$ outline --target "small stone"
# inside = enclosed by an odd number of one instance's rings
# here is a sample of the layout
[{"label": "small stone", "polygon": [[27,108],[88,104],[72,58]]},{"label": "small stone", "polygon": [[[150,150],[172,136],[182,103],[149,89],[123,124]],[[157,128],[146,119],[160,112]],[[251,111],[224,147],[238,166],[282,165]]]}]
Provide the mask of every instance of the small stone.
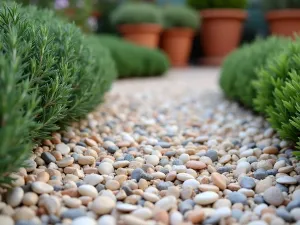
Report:
[{"label": "small stone", "polygon": [[293,178],[295,177],[287,176],[283,176],[276,179],[276,181],[277,183],[290,185],[292,184],[296,184],[298,183],[297,179]]},{"label": "small stone", "polygon": [[255,186],[256,185],[254,179],[250,177],[246,176],[245,176],[243,177],[242,177],[239,183],[240,184],[242,188],[253,189]]},{"label": "small stone", "polygon": [[143,170],[141,168],[137,168],[136,170],[135,168],[131,174],[131,179],[135,179],[138,183],[141,178],[142,178],[148,181],[152,180],[154,178],[149,174],[148,174]]},{"label": "small stone", "polygon": [[214,162],[218,160],[218,155],[216,151],[214,150],[209,150],[206,152],[206,156],[208,157]]},{"label": "small stone", "polygon": [[170,224],[173,225],[178,225],[182,224],[183,220],[183,217],[181,213],[177,211],[172,211],[170,215]]},{"label": "small stone", "polygon": [[144,192],[143,197],[145,200],[155,203],[156,202],[160,199],[157,195],[149,192]]},{"label": "small stone", "polygon": [[7,193],[6,200],[7,204],[8,204],[13,207],[19,206],[22,201],[24,194],[24,192],[22,188],[18,187],[17,187],[15,188],[14,188]]},{"label": "small stone", "polygon": [[137,209],[138,207],[136,205],[125,203],[118,203],[116,207],[116,209],[122,212],[131,212]]},{"label": "small stone", "polygon": [[212,216],[208,218],[203,221],[202,225],[217,225],[219,222],[221,218],[217,216]]},{"label": "small stone", "polygon": [[159,142],[156,144],[163,148],[170,148],[171,147],[170,143],[166,142]]},{"label": "small stone", "polygon": [[108,175],[114,172],[114,168],[112,164],[107,162],[103,162],[98,166],[98,170],[100,174],[104,175]]},{"label": "small stone", "polygon": [[290,202],[289,203],[286,207],[287,210],[290,211],[295,208],[300,208],[300,199],[296,199],[298,200],[294,200]]},{"label": "small stone", "polygon": [[113,216],[109,215],[103,215],[105,216],[101,216],[98,221],[97,225],[115,225],[117,224],[116,220]]},{"label": "small stone", "polygon": [[83,196],[89,196],[93,198],[96,198],[98,194],[97,190],[94,186],[86,184],[82,185],[78,187],[78,192]]},{"label": "small stone", "polygon": [[226,199],[219,199],[214,203],[213,208],[214,208],[216,209],[224,207],[231,208],[232,204],[231,204],[230,200]]},{"label": "small stone", "polygon": [[256,220],[256,221],[249,222],[248,225],[267,225],[269,224],[264,221],[260,220]]},{"label": "small stone", "polygon": [[70,147],[67,145],[63,143],[58,144],[56,146],[56,150],[58,151],[63,155],[67,155],[70,151]]},{"label": "small stone", "polygon": [[72,225],[84,225],[82,224],[87,225],[97,225],[95,220],[92,218],[85,216],[83,217],[79,217],[75,219],[72,221]]},{"label": "small stone", "polygon": [[182,185],[183,188],[189,187],[193,187],[191,188],[195,189],[199,188],[199,184],[200,185],[198,181],[194,179],[188,179],[187,181],[186,179]]},{"label": "small stone", "polygon": [[206,192],[201,193],[195,196],[194,200],[197,204],[202,205],[206,205],[211,204],[218,200],[219,198],[218,194],[214,192],[210,191],[206,191]]},{"label": "small stone", "polygon": [[55,189],[52,186],[46,183],[40,181],[36,181],[31,184],[31,187],[34,192],[38,194],[43,194],[52,192]]},{"label": "small stone", "polygon": [[222,156],[219,160],[219,161],[221,164],[225,164],[231,160],[231,156],[229,155],[226,155]]},{"label": "small stone", "polygon": [[211,177],[213,184],[217,186],[219,188],[221,189],[219,190],[225,190],[227,186],[226,181],[221,174],[217,173],[218,172],[213,172],[211,175]]},{"label": "small stone", "polygon": [[85,184],[89,184],[90,185],[95,186],[100,183],[104,180],[103,176],[102,176],[98,174],[89,174],[85,176],[83,180]]},{"label": "small stone", "polygon": [[141,219],[147,220],[152,218],[153,214],[153,213],[149,208],[143,207],[145,208],[140,208],[133,211],[131,214]]},{"label": "small stone", "polygon": [[176,205],[177,201],[175,197],[173,196],[167,196],[163,198],[156,202],[155,206],[159,208],[164,209],[168,211],[173,207]]},{"label": "small stone", "polygon": [[147,222],[145,221],[144,220],[132,215],[122,215],[121,217],[121,221],[126,225],[147,225]]},{"label": "small stone", "polygon": [[27,206],[36,205],[36,204],[38,201],[38,195],[36,193],[32,192],[26,192],[28,193],[24,193],[26,194],[24,195],[22,203]]},{"label": "small stone", "polygon": [[263,196],[259,195],[256,195],[253,200],[255,200],[253,201],[257,204],[260,204],[265,203]]},{"label": "small stone", "polygon": [[200,170],[205,168],[207,167],[206,164],[200,161],[195,161],[191,160],[193,161],[189,161],[186,163],[186,167],[189,168],[196,170]]},{"label": "small stone", "polygon": [[193,176],[187,173],[180,173],[178,174],[177,175],[177,179],[181,181],[185,181],[191,179],[195,179]]},{"label": "small stone", "polygon": [[11,217],[4,215],[0,215],[0,218],[1,224],[6,225],[14,225],[15,224],[13,219]]},{"label": "small stone", "polygon": [[282,204],[284,200],[284,198],[280,189],[276,187],[271,187],[264,191],[264,199],[267,203],[271,205],[278,206]]},{"label": "small stone", "polygon": [[228,194],[228,198],[231,202],[233,204],[238,203],[247,204],[247,198],[244,194],[237,192],[233,192]]},{"label": "small stone", "polygon": [[236,168],[235,172],[235,176],[237,176],[237,177],[241,174],[245,173],[246,175],[249,172],[251,167],[249,163],[244,161],[240,162],[239,162]]},{"label": "small stone", "polygon": [[67,198],[65,199],[64,200],[64,204],[69,208],[76,208],[80,207],[82,203],[80,199],[76,198]]},{"label": "small stone", "polygon": [[263,153],[268,154],[278,154],[279,151],[278,148],[277,148],[274,146],[268,146],[267,148],[266,146],[263,150]]},{"label": "small stone", "polygon": [[266,204],[260,204],[254,208],[254,213],[259,216],[261,216],[263,209],[269,208],[268,207],[268,205]]},{"label": "small stone", "polygon": [[263,180],[261,180],[256,183],[255,192],[259,194],[264,192],[267,189],[272,186],[272,179],[268,177]]},{"label": "small stone", "polygon": [[44,152],[41,154],[41,158],[48,164],[52,162],[55,163],[56,162],[56,158],[50,153],[48,152]]},{"label": "small stone", "polygon": [[98,196],[94,201],[91,206],[92,211],[99,215],[108,214],[109,214],[116,205],[115,201],[113,201],[110,197],[104,196]]},{"label": "small stone", "polygon": [[257,164],[257,169],[261,169],[268,170],[273,169],[273,166],[271,162],[266,160],[260,160],[262,161],[258,161]]},{"label": "small stone", "polygon": [[117,169],[119,168],[123,168],[128,166],[130,163],[129,161],[123,160],[122,161],[118,161],[114,163],[113,162],[113,167]]},{"label": "small stone", "polygon": [[201,209],[197,209],[190,211],[187,216],[187,220],[193,223],[193,224],[197,224],[201,223],[204,219],[205,215],[203,210]]},{"label": "small stone", "polygon": [[35,213],[32,209],[28,207],[22,206],[23,207],[16,208],[13,216],[14,220],[18,221],[19,220],[30,220],[34,218],[35,217]]},{"label": "small stone", "polygon": [[228,207],[221,207],[219,208],[215,211],[214,216],[217,216],[221,218],[226,218],[230,216],[231,216],[231,209]]},{"label": "small stone", "polygon": [[71,165],[72,163],[73,165],[74,159],[73,157],[66,157],[61,160],[56,162],[56,163],[58,167],[62,167],[63,168]]},{"label": "small stone", "polygon": [[237,209],[232,209],[231,214],[233,218],[234,218],[238,221],[239,221],[243,214],[243,212],[241,210]]},{"label": "small stone", "polygon": [[173,186],[173,183],[171,182],[165,182],[161,181],[163,182],[159,182],[156,187],[157,187],[158,190],[163,191],[161,190],[166,190],[171,186]]},{"label": "small stone", "polygon": [[268,175],[267,171],[263,169],[259,169],[255,171],[253,175],[255,179],[260,180],[261,180],[265,179]]},{"label": "small stone", "polygon": [[79,156],[78,161],[79,164],[82,165],[91,165],[95,163],[95,158],[92,156]]},{"label": "small stone", "polygon": [[28,159],[29,160],[25,160],[24,165],[26,165],[26,168],[25,168],[27,172],[31,172],[35,170],[37,166],[37,164],[34,160]]},{"label": "small stone", "polygon": [[68,209],[62,212],[61,215],[62,218],[66,218],[74,220],[75,219],[79,217],[83,217],[87,215],[86,214],[85,210],[79,208],[77,209]]},{"label": "small stone", "polygon": [[276,211],[277,216],[278,216],[285,220],[285,221],[290,223],[294,221],[293,216],[284,208],[278,208]]},{"label": "small stone", "polygon": [[159,209],[154,211],[154,216],[153,216],[155,221],[157,221],[159,223],[165,224],[169,224],[169,216],[167,211],[162,209]]},{"label": "small stone", "polygon": [[146,159],[146,163],[149,164],[154,165],[154,166],[158,165],[159,161],[159,157],[155,155],[149,155]]},{"label": "small stone", "polygon": [[110,180],[106,182],[105,187],[108,189],[112,191],[118,190],[120,187],[120,185],[118,181],[114,180]]}]

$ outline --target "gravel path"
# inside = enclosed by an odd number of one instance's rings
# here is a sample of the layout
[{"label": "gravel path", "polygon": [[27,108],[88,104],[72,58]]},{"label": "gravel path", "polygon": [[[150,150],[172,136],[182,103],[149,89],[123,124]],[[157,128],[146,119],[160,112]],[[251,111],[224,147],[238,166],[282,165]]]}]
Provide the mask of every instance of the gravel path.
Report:
[{"label": "gravel path", "polygon": [[293,156],[287,142],[280,140],[276,134],[261,117],[256,116],[238,106],[223,99],[217,84],[218,69],[203,69],[173,70],[166,77],[158,78],[117,81],[104,104],[86,120],[71,127],[68,131],[54,134],[52,140],[47,140],[35,149],[32,157],[28,161],[29,167],[15,174],[14,188],[7,194],[3,188],[0,205],[0,224],[7,225],[62,224],[85,225],[156,225],[227,224],[273,225],[300,224],[300,191],[300,166]]}]

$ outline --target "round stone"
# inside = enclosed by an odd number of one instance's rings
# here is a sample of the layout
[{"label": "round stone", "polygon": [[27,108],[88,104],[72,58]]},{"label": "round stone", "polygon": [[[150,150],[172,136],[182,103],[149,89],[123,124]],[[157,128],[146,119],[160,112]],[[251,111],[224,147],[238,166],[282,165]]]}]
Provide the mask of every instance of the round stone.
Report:
[{"label": "round stone", "polygon": [[66,157],[61,160],[56,162],[56,164],[58,167],[62,167],[63,168],[71,165],[72,163],[73,165],[74,159],[73,157],[68,157],[70,156]]},{"label": "round stone", "polygon": [[108,180],[105,185],[106,188],[112,191],[118,190],[120,187],[120,185],[118,181],[114,180]]},{"label": "round stone", "polygon": [[67,198],[65,199],[64,200],[64,204],[69,208],[76,208],[80,207],[82,203],[80,199],[76,198]]},{"label": "round stone", "polygon": [[137,206],[132,204],[124,203],[118,203],[116,207],[116,209],[122,212],[131,212],[137,209],[139,207]]},{"label": "round stone", "polygon": [[100,217],[98,221],[97,225],[115,225],[117,224],[116,220],[113,216],[109,215],[104,215]]},{"label": "round stone", "polygon": [[261,180],[265,179],[268,175],[267,171],[263,169],[259,169],[255,171],[253,175],[255,179],[260,180]]},{"label": "round stone", "polygon": [[99,215],[108,214],[109,214],[116,205],[115,201],[113,201],[110,197],[104,196],[98,196],[93,202],[91,206],[92,211]]},{"label": "round stone", "polygon": [[83,217],[79,217],[75,219],[72,221],[72,225],[84,225],[82,224],[87,225],[97,225],[96,221],[92,218],[85,216]]},{"label": "round stone", "polygon": [[227,185],[226,182],[226,181],[222,175],[216,172],[214,172],[211,174],[211,178],[214,185],[215,185],[222,190],[225,190]]},{"label": "round stone", "polygon": [[82,165],[91,165],[95,163],[95,158],[92,156],[79,156],[78,161],[79,164]]},{"label": "round stone", "polygon": [[13,207],[19,206],[22,201],[24,194],[24,192],[22,188],[18,187],[17,187],[15,188],[14,188],[8,192],[6,198],[7,204],[8,204]]},{"label": "round stone", "polygon": [[123,160],[122,161],[118,161],[113,163],[113,167],[117,169],[119,168],[123,168],[128,166],[130,163],[129,161]]},{"label": "round stone", "polygon": [[264,199],[268,204],[272,205],[277,206],[281,205],[284,201],[284,198],[280,189],[276,187],[271,187],[264,191],[264,196],[263,194]]},{"label": "round stone", "polygon": [[264,192],[267,189],[272,186],[272,179],[268,177],[263,180],[261,180],[256,183],[255,192],[259,194]]},{"label": "round stone", "polygon": [[187,173],[180,173],[178,174],[177,175],[177,179],[181,181],[185,181],[191,179],[195,179],[193,176]]},{"label": "round stone", "polygon": [[54,163],[56,162],[56,158],[49,152],[44,152],[41,154],[41,158],[48,164],[52,162]]},{"label": "round stone", "polygon": [[67,155],[70,151],[70,147],[67,145],[63,143],[58,144],[56,146],[56,150],[58,151],[63,155]]},{"label": "round stone", "polygon": [[244,194],[237,192],[233,192],[228,194],[228,198],[231,202],[233,204],[238,203],[247,204],[247,198]]},{"label": "round stone", "polygon": [[133,211],[131,214],[141,219],[147,220],[152,218],[153,214],[152,210],[148,209],[150,208],[143,207],[145,208],[139,208]]},{"label": "round stone", "polygon": [[189,168],[196,170],[200,170],[205,168],[207,167],[206,164],[200,161],[195,161],[191,160],[193,161],[189,161],[186,163],[186,167]]},{"label": "round stone", "polygon": [[219,208],[215,211],[214,216],[217,216],[221,218],[226,218],[230,216],[231,216],[231,209],[228,207],[221,207]]},{"label": "round stone", "polygon": [[159,164],[159,157],[155,155],[149,155],[146,159],[146,163],[149,164],[154,165],[155,166]]},{"label": "round stone", "polygon": [[250,177],[246,176],[245,176],[241,178],[240,182],[239,182],[242,188],[253,189],[255,186],[256,185],[254,179]]},{"label": "round stone", "polygon": [[199,187],[200,184],[197,180],[193,179],[187,179],[189,180],[185,180],[182,186],[184,188],[188,187],[192,187],[194,189],[200,188]]},{"label": "round stone", "polygon": [[167,196],[165,197],[164,197],[155,203],[156,208],[157,207],[168,211],[169,210],[176,205],[177,201],[177,199],[173,196]]},{"label": "round stone", "polygon": [[202,192],[210,191],[217,192],[215,193],[219,192],[220,189],[216,186],[214,185],[206,184],[202,184],[200,185],[199,186],[199,190],[203,191]]},{"label": "round stone", "polygon": [[201,193],[195,196],[194,200],[197,204],[202,205],[206,205],[211,204],[218,200],[219,198],[218,194],[214,192],[210,191],[206,191],[206,192]]},{"label": "round stone", "polygon": [[152,202],[156,203],[155,202],[159,201],[160,198],[155,194],[153,193],[148,192],[144,192],[143,197],[144,199],[148,201]]},{"label": "round stone", "polygon": [[243,161],[241,162],[239,162],[236,168],[235,172],[235,176],[240,176],[238,175],[245,173],[243,174],[247,174],[250,171],[251,167],[250,163]]},{"label": "round stone", "polygon": [[35,211],[28,207],[22,206],[23,207],[16,208],[13,216],[16,221],[21,220],[30,220],[34,218],[35,216]]},{"label": "round stone", "polygon": [[103,176],[102,176],[98,174],[87,174],[86,176],[85,174],[84,180],[83,180],[85,184],[89,184],[90,185],[95,186],[100,183],[104,180]]},{"label": "round stone", "polygon": [[218,156],[217,151],[213,150],[209,150],[206,152],[206,156],[210,158],[213,162],[218,160]]},{"label": "round stone", "polygon": [[22,203],[27,206],[36,205],[36,204],[38,201],[38,195],[36,193],[32,192],[26,192],[28,193],[24,193],[26,194],[24,195]]},{"label": "round stone", "polygon": [[104,175],[108,175],[114,172],[114,168],[112,164],[107,162],[103,162],[98,166],[98,170],[100,174]]},{"label": "round stone", "polygon": [[40,181],[36,181],[31,184],[31,187],[34,192],[38,194],[43,194],[52,192],[55,189],[52,186],[46,183]]},{"label": "round stone", "polygon": [[98,194],[97,190],[94,186],[86,184],[82,185],[78,187],[78,192],[83,196],[88,196],[94,198],[96,198]]},{"label": "round stone", "polygon": [[276,181],[277,183],[289,185],[293,184],[297,184],[297,179],[293,177],[289,176],[283,176],[276,179]]},{"label": "round stone", "polygon": [[1,224],[6,225],[14,225],[15,224],[13,219],[10,217],[6,215],[0,215],[0,218]]}]

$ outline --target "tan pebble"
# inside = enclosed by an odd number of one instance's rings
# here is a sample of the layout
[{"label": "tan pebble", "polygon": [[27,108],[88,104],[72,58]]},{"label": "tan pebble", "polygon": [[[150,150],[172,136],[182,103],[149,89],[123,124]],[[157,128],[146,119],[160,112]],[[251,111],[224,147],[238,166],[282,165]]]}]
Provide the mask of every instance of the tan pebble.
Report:
[{"label": "tan pebble", "polygon": [[114,180],[118,181],[120,185],[122,185],[124,181],[125,182],[127,180],[128,176],[121,174],[123,175],[118,175],[114,177]]},{"label": "tan pebble", "polygon": [[122,220],[124,224],[127,225],[148,225],[146,221],[144,221],[144,220],[132,215],[122,215],[121,218],[121,222]]},{"label": "tan pebble", "polygon": [[180,194],[180,191],[178,187],[174,186],[172,186],[168,187],[168,189],[166,195],[172,195],[176,197],[177,198],[179,198]]},{"label": "tan pebble", "polygon": [[164,209],[168,211],[169,210],[177,204],[177,199],[173,196],[167,196],[163,198],[156,202],[155,206],[159,208]]},{"label": "tan pebble", "polygon": [[285,167],[279,168],[278,171],[280,173],[289,173],[293,171],[294,169],[294,167],[292,166],[287,166]]},{"label": "tan pebble", "polygon": [[24,177],[21,176],[16,174],[11,174],[11,178],[13,178],[12,182],[12,186],[15,187],[19,187],[25,185],[25,182]]},{"label": "tan pebble", "polygon": [[222,190],[225,190],[227,185],[226,182],[226,181],[221,174],[220,174],[216,172],[215,172],[211,174],[211,178],[213,183]]},{"label": "tan pebble", "polygon": [[277,148],[274,146],[268,146],[267,148],[266,146],[263,150],[263,153],[268,154],[278,154],[279,151],[278,148]]},{"label": "tan pebble", "polygon": [[177,175],[177,179],[181,181],[185,181],[191,179],[195,179],[193,176],[187,173],[180,173],[178,174]]},{"label": "tan pebble", "polygon": [[219,192],[220,189],[218,189],[220,188],[214,185],[206,184],[202,184],[200,185],[199,186],[199,190],[201,190],[203,192],[208,191]]},{"label": "tan pebble", "polygon": [[125,160],[121,161],[118,161],[113,163],[113,167],[116,168],[122,168],[126,167],[131,163],[129,161]]},{"label": "tan pebble", "polygon": [[144,179],[140,179],[138,183],[139,188],[143,190],[145,190],[148,186],[148,182]]},{"label": "tan pebble", "polygon": [[30,220],[34,218],[35,217],[35,213],[31,208],[23,206],[24,207],[22,207],[15,209],[14,215],[13,216],[14,220],[18,221],[19,220]]},{"label": "tan pebble", "polygon": [[78,193],[77,187],[73,187],[75,188],[69,188],[62,191],[61,192],[62,195],[67,195],[71,197],[78,197],[79,195],[79,191]]},{"label": "tan pebble", "polygon": [[230,201],[231,200],[225,199],[219,199],[214,203],[213,208],[214,208],[216,209],[224,207],[231,208],[231,204],[232,205]]},{"label": "tan pebble", "polygon": [[119,189],[120,187],[120,185],[118,181],[114,180],[110,180],[106,182],[105,187],[110,190],[114,191]]},{"label": "tan pebble", "polygon": [[78,192],[83,196],[89,196],[93,198],[97,197],[98,193],[97,189],[94,186],[85,184],[78,187]]},{"label": "tan pebble", "polygon": [[86,167],[88,168],[83,168],[84,173],[87,174],[94,174],[92,173],[97,174],[98,173],[98,169],[93,167]]},{"label": "tan pebble", "polygon": [[76,208],[80,207],[82,203],[80,199],[76,198],[68,198],[64,200],[64,203],[67,207],[72,208]]},{"label": "tan pebble", "polygon": [[47,183],[48,182],[50,177],[48,173],[45,171],[43,171],[37,174],[37,179],[35,180],[40,181]]},{"label": "tan pebble", "polygon": [[175,180],[177,175],[175,171],[170,171],[172,172],[168,173],[165,180],[168,181],[174,181]]},{"label": "tan pebble", "polygon": [[94,186],[100,183],[104,180],[103,176],[102,176],[98,174],[89,174],[85,176],[83,180],[85,184],[93,185]]},{"label": "tan pebble", "polygon": [[132,191],[133,193],[133,194],[142,196],[144,192],[144,191],[140,189],[136,189]]},{"label": "tan pebble", "polygon": [[155,172],[150,175],[152,175],[154,179],[159,179],[164,180],[166,176],[164,173],[160,172]]},{"label": "tan pebble", "polygon": [[0,218],[1,224],[6,225],[14,225],[15,224],[12,218],[6,215],[0,215]]},{"label": "tan pebble", "polygon": [[53,191],[54,190],[52,186],[46,183],[39,181],[35,181],[37,182],[33,182],[31,185],[32,190],[36,193],[39,194],[49,193]]},{"label": "tan pebble", "polygon": [[131,195],[127,197],[126,198],[124,202],[130,204],[137,204],[137,203],[141,198],[141,196],[133,194],[134,195]]},{"label": "tan pebble", "polygon": [[187,216],[188,221],[189,221],[195,224],[201,223],[203,220],[205,215],[203,210],[201,209],[196,209],[191,211],[190,211]]},{"label": "tan pebble", "polygon": [[219,163],[224,164],[225,164],[231,160],[231,156],[229,155],[225,155],[223,156],[219,159]]},{"label": "tan pebble", "polygon": [[59,161],[62,159],[62,155],[61,152],[57,151],[52,151],[51,153],[55,158],[58,162]]},{"label": "tan pebble", "polygon": [[111,198],[104,196],[98,196],[94,201],[91,206],[92,211],[99,215],[108,214],[109,214],[116,205],[115,200],[114,202]]},{"label": "tan pebble", "polygon": [[60,202],[53,196],[54,197],[50,196],[52,197],[46,197],[43,202],[43,205],[46,211],[49,215],[54,214],[56,214],[58,211],[60,207]]},{"label": "tan pebble", "polygon": [[237,191],[241,188],[239,184],[237,183],[230,183],[227,187],[229,190],[233,191]]},{"label": "tan pebble", "polygon": [[117,193],[116,197],[118,201],[119,200],[120,202],[120,200],[124,200],[127,196],[125,191],[122,189]]},{"label": "tan pebble", "polygon": [[268,177],[263,180],[261,180],[256,183],[255,192],[255,193],[259,194],[264,192],[267,189],[272,186],[272,182],[273,183],[271,178]]},{"label": "tan pebble", "polygon": [[146,200],[154,203],[158,201],[160,198],[155,194],[147,192],[146,192],[143,194],[143,198]]},{"label": "tan pebble", "polygon": [[22,201],[24,195],[24,191],[21,187],[17,187],[12,189],[7,193],[6,198],[6,200],[7,204],[8,204],[13,207],[17,207]]},{"label": "tan pebble", "polygon": [[95,158],[96,160],[98,157],[98,155],[96,151],[92,149],[87,149],[84,153],[85,156],[91,156]]},{"label": "tan pebble", "polygon": [[78,161],[79,164],[82,165],[91,165],[95,163],[95,158],[92,156],[79,156]]},{"label": "tan pebble", "polygon": [[2,207],[1,214],[6,215],[12,217],[15,212],[13,208],[9,205],[6,205]]},{"label": "tan pebble", "polygon": [[56,163],[58,167],[63,167],[61,168],[65,167],[70,166],[72,163],[73,165],[74,159],[73,157],[68,157],[70,156],[66,157],[61,160],[56,162]]},{"label": "tan pebble", "polygon": [[166,225],[170,224],[169,223],[169,216],[167,211],[162,209],[158,210],[155,210],[154,214],[154,218],[156,221]]},{"label": "tan pebble", "polygon": [[87,196],[80,196],[78,199],[81,201],[82,205],[87,205],[91,202],[92,202],[93,199],[91,197]]},{"label": "tan pebble", "polygon": [[135,210],[130,214],[134,216],[135,216],[141,219],[147,220],[152,218],[153,217],[153,213],[149,208],[143,207],[145,208],[140,208]]},{"label": "tan pebble", "polygon": [[32,192],[29,192],[25,193],[25,194],[23,198],[23,204],[27,206],[36,205],[36,204],[38,201],[38,195],[36,193]]},{"label": "tan pebble", "polygon": [[131,146],[131,143],[128,141],[121,141],[117,143],[117,146],[121,148],[123,147],[127,147]]},{"label": "tan pebble", "polygon": [[198,161],[189,161],[186,163],[186,167],[189,168],[197,170],[200,170],[206,168],[206,164],[204,162]]},{"label": "tan pebble", "polygon": [[93,147],[94,146],[98,146],[97,142],[95,140],[88,138],[86,138],[85,141],[85,143],[89,146]]},{"label": "tan pebble", "polygon": [[107,162],[101,162],[99,166],[98,165],[98,170],[100,174],[104,175],[108,175],[114,172],[114,168],[112,164]]}]

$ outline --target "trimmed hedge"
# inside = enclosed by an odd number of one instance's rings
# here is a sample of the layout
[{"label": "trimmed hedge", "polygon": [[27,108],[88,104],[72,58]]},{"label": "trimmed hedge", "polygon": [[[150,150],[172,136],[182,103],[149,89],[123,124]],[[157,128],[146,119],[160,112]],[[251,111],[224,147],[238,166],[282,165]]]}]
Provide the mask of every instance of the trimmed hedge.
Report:
[{"label": "trimmed hedge", "polygon": [[246,8],[247,4],[247,0],[187,0],[187,4],[196,9],[201,10],[205,9],[222,8],[235,8],[242,9]]},{"label": "trimmed hedge", "polygon": [[98,48],[97,52],[93,52],[87,47],[83,35],[76,26],[57,19],[51,11],[38,9],[32,6],[22,8],[17,5],[2,5],[0,12],[0,38],[1,42],[0,69],[1,94],[0,119],[0,132],[1,136],[0,153],[2,160],[0,168],[0,182],[9,180],[4,178],[6,174],[21,166],[22,162],[30,152],[33,142],[51,137],[51,133],[67,125],[72,121],[81,119],[100,102],[104,93],[110,86],[116,74],[114,64],[107,50]]},{"label": "trimmed hedge", "polygon": [[111,21],[113,25],[118,26],[116,25],[129,24],[137,24],[146,23],[163,24],[162,16],[161,11],[155,4],[137,2],[135,3],[124,3],[122,4],[113,11],[111,15]]},{"label": "trimmed hedge", "polygon": [[262,3],[263,9],[267,11],[268,10],[276,10],[285,9],[296,8],[300,8],[300,0],[263,0]]},{"label": "trimmed hedge", "polygon": [[244,105],[248,107],[253,107],[253,100],[256,95],[256,91],[251,82],[257,78],[257,69],[258,69],[266,65],[268,59],[282,50],[286,46],[289,41],[287,39],[276,37],[271,37],[265,40],[263,39],[258,39],[252,44],[246,44],[241,47],[229,55],[225,60],[223,64],[221,74],[220,81],[220,85],[224,91],[227,97],[231,98],[240,102]]},{"label": "trimmed hedge", "polygon": [[92,48],[95,49],[102,45],[109,49],[112,56],[116,64],[117,69],[119,78],[135,77],[159,76],[163,74],[168,70],[169,66],[169,62],[167,57],[162,51],[155,49],[151,49],[144,47],[136,45],[132,43],[111,35],[102,35],[98,36],[89,36],[89,42]]},{"label": "trimmed hedge", "polygon": [[166,28],[172,28],[177,27],[190,28],[194,30],[198,29],[200,24],[200,20],[199,13],[192,9],[192,8],[180,6],[168,6],[163,10],[163,14],[164,26]]}]

